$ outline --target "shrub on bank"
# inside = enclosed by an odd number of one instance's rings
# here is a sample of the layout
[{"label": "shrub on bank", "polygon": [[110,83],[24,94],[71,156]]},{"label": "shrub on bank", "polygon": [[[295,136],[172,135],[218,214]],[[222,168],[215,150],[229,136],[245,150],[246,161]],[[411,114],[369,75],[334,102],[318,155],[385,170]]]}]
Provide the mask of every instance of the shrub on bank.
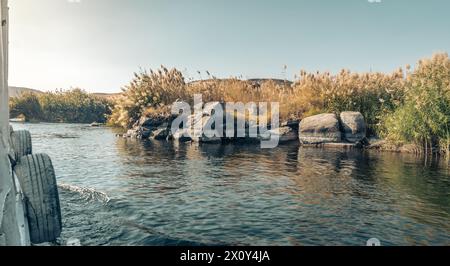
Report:
[{"label": "shrub on bank", "polygon": [[43,118],[43,114],[41,106],[39,101],[39,97],[37,94],[30,92],[25,92],[19,97],[14,98],[10,98],[9,104],[10,108],[10,118],[24,117],[30,120],[35,120],[39,121]]},{"label": "shrub on bank", "polygon": [[322,73],[310,74],[302,71],[300,78],[295,85],[296,96],[291,98],[293,101],[291,109],[295,109],[302,110],[303,114],[299,114],[300,118],[306,115],[311,115],[324,112],[339,113],[345,111],[357,111],[363,114],[367,122],[370,131],[374,134],[378,133],[380,129],[380,124],[383,114],[394,111],[401,103],[404,96],[404,89],[405,81],[403,71],[400,69],[390,74],[376,73],[352,73],[347,70],[342,70],[338,75],[332,75],[329,73]]},{"label": "shrub on bank", "polygon": [[441,151],[449,154],[450,146],[450,60],[447,54],[438,54],[429,59],[419,61],[414,72],[409,75],[406,85],[406,93],[404,99],[404,103],[392,113],[386,116],[384,137],[398,143],[414,143],[423,148],[423,152],[429,152],[432,148],[439,147]]},{"label": "shrub on bank", "polygon": [[66,91],[62,91],[48,92],[40,94],[29,92],[23,94],[19,97],[10,99],[10,114],[12,118],[22,115],[29,121],[33,121],[54,122],[58,123],[62,122],[71,123],[88,123],[97,122],[102,123],[106,122],[106,116],[110,114],[110,102],[106,99],[101,98],[91,95],[80,89],[73,89]]}]

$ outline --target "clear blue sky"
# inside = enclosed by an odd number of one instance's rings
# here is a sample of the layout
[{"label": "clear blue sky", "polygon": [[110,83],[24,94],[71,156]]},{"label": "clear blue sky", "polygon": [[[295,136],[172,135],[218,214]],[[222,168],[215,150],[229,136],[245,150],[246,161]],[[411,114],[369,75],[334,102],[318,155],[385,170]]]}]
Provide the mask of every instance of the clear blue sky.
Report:
[{"label": "clear blue sky", "polygon": [[342,68],[348,68],[354,71],[390,71],[407,64],[413,64],[419,59],[440,51],[450,51],[450,0],[380,0],[331,0],[128,0],[10,0],[10,84],[45,90],[77,86],[93,92],[116,92],[131,79],[133,72],[143,68],[156,68],[162,64],[168,67],[177,67],[190,77],[199,78],[197,71],[209,71],[217,77],[242,76],[246,78],[267,77],[284,78],[283,66],[288,65],[287,77],[291,79],[302,69],[337,71]]}]

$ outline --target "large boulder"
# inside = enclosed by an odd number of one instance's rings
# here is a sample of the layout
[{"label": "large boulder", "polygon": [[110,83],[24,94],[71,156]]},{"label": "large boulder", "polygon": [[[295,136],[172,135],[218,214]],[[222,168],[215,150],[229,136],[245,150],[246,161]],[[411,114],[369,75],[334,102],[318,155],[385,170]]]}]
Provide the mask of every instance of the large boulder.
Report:
[{"label": "large boulder", "polygon": [[366,138],[366,134],[367,129],[364,117],[361,113],[357,112],[343,112],[340,116],[344,134],[344,139],[349,142],[353,143],[357,143],[362,141]]},{"label": "large boulder", "polygon": [[164,140],[170,137],[170,130],[168,130],[174,118],[176,117],[172,116],[168,116],[160,115],[152,118],[144,116],[139,119],[128,132],[122,136],[126,138],[143,139],[150,139],[148,138],[159,140]]},{"label": "large boulder", "polygon": [[331,143],[342,142],[342,134],[340,130],[340,124],[338,119],[335,114],[322,114],[306,118],[302,120],[299,126],[299,138],[301,143],[306,144],[314,144]]},{"label": "large boulder", "polygon": [[[190,115],[188,118],[187,128],[178,130],[178,132],[173,133],[171,136],[172,139],[182,142],[190,141],[202,143],[221,143],[223,139],[220,135],[224,136],[222,131],[221,135],[218,130],[215,129],[215,123],[212,116],[205,115],[201,117],[194,115]],[[195,136],[194,128],[198,127],[198,130],[202,130],[203,134],[200,136]],[[205,130],[211,127],[211,132],[206,132]]]}]

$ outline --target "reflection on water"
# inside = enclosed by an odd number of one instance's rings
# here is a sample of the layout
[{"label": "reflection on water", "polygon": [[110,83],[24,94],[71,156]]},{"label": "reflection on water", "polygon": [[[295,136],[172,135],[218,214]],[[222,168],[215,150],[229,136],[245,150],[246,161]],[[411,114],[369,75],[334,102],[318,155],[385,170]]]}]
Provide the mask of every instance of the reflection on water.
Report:
[{"label": "reflection on water", "polygon": [[[448,162],[435,159],[426,163],[421,159],[411,155],[313,149],[305,149],[292,144],[271,150],[262,150],[255,146],[237,145],[199,145],[127,140],[115,137],[113,130],[105,128],[92,128],[80,125],[16,124],[15,128],[26,128],[32,131],[35,151],[49,153],[53,160],[60,183],[83,190],[61,188],[65,232],[63,236],[80,238],[85,245],[283,245],[364,245],[369,238],[377,237],[385,245],[450,245],[450,182]],[[84,195],[93,190],[108,197],[108,202]]]}]

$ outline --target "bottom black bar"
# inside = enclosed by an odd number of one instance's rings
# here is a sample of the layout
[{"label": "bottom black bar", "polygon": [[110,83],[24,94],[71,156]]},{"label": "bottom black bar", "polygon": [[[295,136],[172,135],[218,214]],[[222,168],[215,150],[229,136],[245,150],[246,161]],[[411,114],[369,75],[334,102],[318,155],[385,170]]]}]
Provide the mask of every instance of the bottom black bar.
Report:
[{"label": "bottom black bar", "polygon": [[314,264],[325,263],[357,263],[361,265],[371,264],[384,265],[395,260],[405,261],[415,261],[426,258],[435,259],[441,257],[445,260],[450,249],[446,247],[409,247],[394,248],[384,247],[244,247],[135,247],[33,247],[29,248],[0,248],[0,255],[8,255],[21,261],[29,259],[33,263],[38,258],[49,258],[57,265],[63,265],[67,263],[74,265],[88,265],[95,260],[101,262],[111,262],[115,265],[151,265],[155,262],[179,265],[227,265],[240,264],[269,265],[273,264],[280,265],[308,265],[311,260]]}]

